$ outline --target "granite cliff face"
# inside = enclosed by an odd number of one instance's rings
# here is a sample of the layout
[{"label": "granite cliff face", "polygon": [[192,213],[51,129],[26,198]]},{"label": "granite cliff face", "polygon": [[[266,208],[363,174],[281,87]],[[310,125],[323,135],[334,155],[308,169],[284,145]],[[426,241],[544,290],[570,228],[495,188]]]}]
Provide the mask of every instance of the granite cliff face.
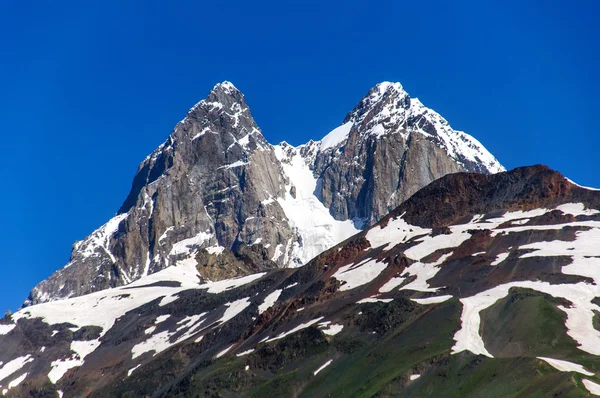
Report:
[{"label": "granite cliff face", "polygon": [[[167,140],[142,162],[135,176],[131,191],[115,217],[82,241],[74,244],[70,262],[32,290],[26,305],[73,297],[126,284],[175,264],[190,263],[204,270],[207,279],[246,274],[251,271],[302,265],[318,254],[376,222],[416,191],[441,176],[460,171],[495,173],[504,169],[474,138],[452,129],[442,117],[408,95],[399,83],[382,83],[373,88],[346,117],[343,124],[320,140],[295,147],[285,143],[274,146],[268,143],[253,119],[244,97],[231,83],[225,82],[215,86],[207,98],[195,105],[175,128]],[[217,263],[222,271],[209,271]]]}]

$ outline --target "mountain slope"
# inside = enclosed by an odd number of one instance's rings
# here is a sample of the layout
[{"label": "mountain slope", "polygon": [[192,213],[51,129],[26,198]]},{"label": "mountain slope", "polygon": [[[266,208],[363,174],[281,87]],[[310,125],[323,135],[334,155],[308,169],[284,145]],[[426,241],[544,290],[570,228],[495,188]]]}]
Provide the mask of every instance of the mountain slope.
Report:
[{"label": "mountain slope", "polygon": [[273,147],[266,141],[253,119],[244,97],[230,82],[215,85],[207,98],[195,105],[175,128],[167,140],[141,163],[135,176],[131,191],[115,217],[82,241],[74,245],[69,263],[33,289],[25,305],[57,300],[121,286],[180,262],[197,262],[201,267],[220,263],[218,273],[208,270],[203,276],[211,280],[243,275],[253,271],[302,265],[320,253],[377,221],[418,189],[446,174],[459,171],[497,172],[504,169],[475,139],[461,132],[452,130],[443,118],[408,95],[398,83],[382,83],[373,88],[346,118],[343,124],[320,141],[294,147],[284,143]]},{"label": "mountain slope", "polygon": [[0,383],[9,396],[41,395],[86,396],[260,396],[266,393],[277,396],[487,396],[587,396],[600,393],[600,332],[597,321],[600,310],[600,192],[579,187],[545,166],[533,166],[492,175],[461,173],[448,175],[422,189],[378,223],[318,256],[303,267],[280,269],[217,282],[205,282],[191,262],[170,267],[125,286],[75,298],[27,307],[0,322]]}]

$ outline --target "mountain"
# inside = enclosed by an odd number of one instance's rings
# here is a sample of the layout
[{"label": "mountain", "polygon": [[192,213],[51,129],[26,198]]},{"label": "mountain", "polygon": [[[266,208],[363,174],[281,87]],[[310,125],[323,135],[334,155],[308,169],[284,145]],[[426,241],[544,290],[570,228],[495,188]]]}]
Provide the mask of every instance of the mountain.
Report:
[{"label": "mountain", "polygon": [[580,187],[545,166],[532,166],[495,174],[455,173],[442,177],[417,192],[377,223],[317,256],[302,268],[281,268],[219,281],[207,281],[192,262],[183,262],[146,276],[126,286],[24,308],[0,321],[0,384],[8,396],[69,397],[154,396],[158,397],[237,396],[440,396],[449,397],[562,396],[577,397],[600,393],[600,191]]},{"label": "mountain", "polygon": [[34,288],[24,305],[29,305],[68,298],[125,285],[174,264],[195,262],[203,266],[202,276],[213,281],[279,267],[294,267],[304,264],[318,254],[376,222],[420,188],[445,174],[461,171],[492,173],[504,170],[495,158],[473,138],[466,134],[452,129],[442,117],[407,94],[399,83],[382,83],[373,88],[345,118],[343,124],[319,140],[295,147],[285,143],[273,146],[267,142],[253,119],[243,94],[228,81],[216,85],[207,97],[191,108],[183,120],[177,124],[168,139],[140,164],[129,194],[115,217],[83,240],[74,244],[69,263]]}]

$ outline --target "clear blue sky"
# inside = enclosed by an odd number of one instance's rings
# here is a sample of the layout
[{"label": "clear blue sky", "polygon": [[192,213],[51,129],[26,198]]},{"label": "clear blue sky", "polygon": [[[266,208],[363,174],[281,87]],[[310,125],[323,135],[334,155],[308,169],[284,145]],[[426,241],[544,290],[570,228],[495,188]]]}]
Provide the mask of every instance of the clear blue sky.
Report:
[{"label": "clear blue sky", "polygon": [[214,2],[105,1],[97,2],[43,1],[36,2],[0,1],[0,130],[2,134],[2,227],[0,231],[0,309],[18,307],[33,286],[68,261],[71,245],[105,222],[117,210],[127,194],[138,163],[168,136],[176,122],[219,81],[230,80],[245,94],[255,118],[269,141],[299,144],[322,136],[337,125],[371,86],[383,80],[400,81],[408,92],[442,114],[455,127],[476,136],[507,168],[538,163],[547,164],[580,183],[600,188],[599,159],[600,30],[596,21],[600,10],[597,1],[506,1],[339,2],[303,1],[263,3],[244,1]]}]

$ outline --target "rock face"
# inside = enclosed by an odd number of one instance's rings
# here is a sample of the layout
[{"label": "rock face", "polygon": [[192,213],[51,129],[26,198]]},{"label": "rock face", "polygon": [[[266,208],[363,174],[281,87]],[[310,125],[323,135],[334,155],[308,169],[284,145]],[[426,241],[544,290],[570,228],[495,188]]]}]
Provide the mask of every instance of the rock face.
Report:
[{"label": "rock face", "polygon": [[494,173],[504,169],[473,137],[451,129],[443,118],[408,95],[398,83],[382,83],[373,88],[346,118],[343,124],[320,140],[296,147],[284,143],[274,146],[267,142],[253,119],[244,97],[231,83],[225,82],[215,86],[207,98],[195,105],[175,128],[167,140],[140,164],[128,196],[114,218],[73,247],[71,259],[68,264],[33,289],[26,305],[72,297],[126,284],[180,262],[193,261],[201,248],[216,256],[226,249],[237,255],[240,247],[257,246],[255,250],[269,261],[249,268],[260,269],[267,264],[282,267],[298,266],[378,220],[423,186],[446,174],[461,171]]},{"label": "rock face", "polygon": [[[183,261],[123,286],[86,295],[27,307],[0,320],[0,388],[7,396],[120,397],[134,396],[181,397],[216,396],[442,396],[446,397],[587,396],[600,387],[600,333],[598,326],[600,291],[600,191],[576,186],[559,174],[541,165],[490,175],[460,173],[444,176],[422,189],[373,226],[322,253],[300,268],[269,267],[267,254],[256,245],[240,247],[236,254],[225,249],[216,258],[206,249],[198,250],[194,261]],[[251,273],[256,262],[272,270],[231,279],[233,266]]]}]

